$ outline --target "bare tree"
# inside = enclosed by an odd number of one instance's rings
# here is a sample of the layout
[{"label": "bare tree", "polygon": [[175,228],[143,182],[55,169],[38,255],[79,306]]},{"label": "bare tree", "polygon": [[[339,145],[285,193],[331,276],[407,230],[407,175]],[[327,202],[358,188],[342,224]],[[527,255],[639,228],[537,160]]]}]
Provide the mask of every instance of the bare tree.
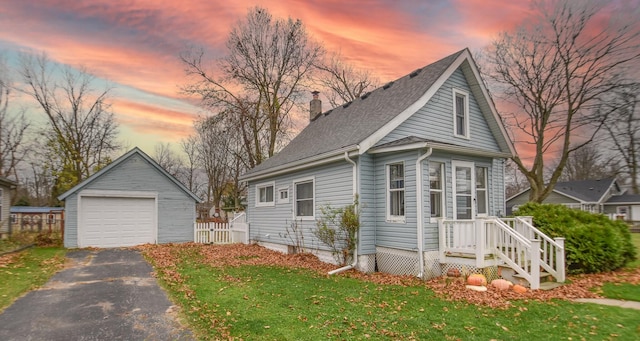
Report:
[{"label": "bare tree", "polygon": [[24,114],[24,109],[13,113],[9,112],[9,103],[12,86],[9,76],[10,72],[5,59],[0,57],[0,176],[5,177],[10,177],[19,182],[17,167],[24,159],[29,150],[25,140],[25,134],[30,125]]},{"label": "bare tree", "polygon": [[[635,65],[640,57],[639,39],[639,25],[635,17],[625,15],[635,11],[604,1],[576,1],[560,0],[537,3],[538,20],[531,26],[524,25],[512,33],[502,33],[488,50],[488,67],[484,68],[490,79],[500,86],[498,90],[515,108],[511,120],[515,129],[514,136],[524,149],[528,145],[536,150],[533,162],[525,162],[517,156],[513,159],[520,170],[526,177],[531,187],[530,200],[540,202],[550,194],[561,175],[571,153],[590,143],[612,108],[606,112],[598,110],[607,94],[629,84],[624,72]],[[545,182],[545,158],[556,154],[558,162]],[[610,15],[606,24],[598,16]],[[578,133],[584,135],[579,140],[575,138]]]},{"label": "bare tree", "polygon": [[226,43],[228,54],[218,62],[217,70],[208,69],[203,50],[192,50],[181,55],[186,74],[190,77],[190,83],[182,87],[185,93],[198,96],[202,99],[202,104],[209,108],[218,108],[222,113],[237,115],[242,128],[244,148],[249,156],[249,164],[252,168],[275,153],[291,126],[290,116],[295,106],[303,100],[302,84],[309,79],[314,66],[322,53],[322,48],[308,37],[304,26],[300,20],[286,19],[276,19],[265,9],[257,7],[250,10],[244,20],[240,21],[232,28]]},{"label": "bare tree", "polygon": [[185,170],[183,177],[183,182],[191,192],[200,195],[203,187],[203,181],[200,180],[200,162],[199,149],[197,135],[192,135],[181,141],[181,147],[186,157],[186,162],[184,166]]},{"label": "bare tree", "polygon": [[515,163],[511,160],[507,160],[505,167],[505,194],[507,199],[515,195],[528,188],[528,183],[525,177],[520,171]]},{"label": "bare tree", "polygon": [[183,167],[183,162],[179,155],[174,152],[171,147],[171,143],[164,143],[160,142],[155,145],[154,150],[154,154],[153,158],[161,167],[165,169],[168,173],[177,178],[181,178],[181,174]]},{"label": "bare tree", "polygon": [[613,150],[620,156],[623,172],[627,174],[630,180],[633,193],[640,194],[640,185],[639,181],[640,171],[639,167],[640,157],[640,87],[630,87],[616,92],[615,96],[611,99],[610,103],[617,109],[610,119],[605,124],[607,133],[613,146]]},{"label": "bare tree", "polygon": [[[601,152],[601,148],[593,144],[589,144],[575,151],[568,156],[566,164],[562,174],[559,180],[564,181],[589,180],[594,179],[602,179],[614,177],[618,174],[617,163],[615,159],[615,155],[604,156]],[[557,166],[552,163],[552,170]]]},{"label": "bare tree", "polygon": [[47,143],[45,145],[50,151],[50,155],[57,157],[60,161],[55,169],[57,178],[56,193],[62,193],[89,176],[109,162],[111,154],[119,149],[116,139],[117,135],[117,125],[108,100],[109,89],[98,91],[94,89],[95,78],[84,68],[74,69],[68,66],[61,66],[52,62],[44,54],[37,56],[24,54],[21,58],[20,74],[25,85],[23,92],[36,100],[48,120],[48,127],[43,133]]},{"label": "bare tree", "polygon": [[368,70],[359,70],[352,65],[345,62],[340,54],[333,53],[326,56],[327,57],[316,66],[321,71],[316,80],[319,86],[323,88],[323,93],[327,98],[331,107],[335,107],[351,101],[363,95],[365,92],[370,91],[378,87],[378,79],[373,76]]}]

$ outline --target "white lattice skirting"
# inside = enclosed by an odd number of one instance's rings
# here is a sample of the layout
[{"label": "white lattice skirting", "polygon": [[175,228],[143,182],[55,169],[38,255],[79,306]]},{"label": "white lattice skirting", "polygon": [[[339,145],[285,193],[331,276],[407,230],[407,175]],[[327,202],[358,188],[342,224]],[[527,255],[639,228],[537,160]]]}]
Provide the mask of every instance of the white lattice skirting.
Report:
[{"label": "white lattice skirting", "polygon": [[[378,271],[392,274],[407,275],[419,275],[419,260],[418,253],[414,251],[403,250],[383,247],[376,247],[376,255]],[[424,270],[423,279],[428,279],[440,276],[442,275],[442,270],[439,261],[439,255],[437,251],[424,252]]]}]

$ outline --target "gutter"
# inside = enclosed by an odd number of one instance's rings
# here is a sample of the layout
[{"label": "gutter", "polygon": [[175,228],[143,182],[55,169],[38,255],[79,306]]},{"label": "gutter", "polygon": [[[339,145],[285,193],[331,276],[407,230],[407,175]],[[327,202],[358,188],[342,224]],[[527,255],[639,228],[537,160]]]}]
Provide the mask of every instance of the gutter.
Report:
[{"label": "gutter", "polygon": [[265,169],[254,173],[244,174],[240,176],[240,181],[252,181],[283,174],[304,169],[341,160],[344,152],[352,152],[359,149],[359,145],[352,145],[338,150],[313,156],[274,167]]},{"label": "gutter", "polygon": [[[358,231],[357,242],[354,251],[352,264],[333,270],[328,272],[328,275],[332,275],[348,270],[355,268],[358,262],[358,253],[359,233],[359,229]],[[352,160],[349,156],[349,153],[345,151],[344,155],[344,159],[348,162],[352,164],[352,172],[353,190],[354,204],[355,202],[355,197],[357,194],[357,163]]]},{"label": "gutter", "polygon": [[423,256],[424,230],[423,222],[424,218],[423,215],[424,215],[422,207],[423,196],[423,192],[422,175],[423,171],[422,166],[422,161],[432,154],[434,148],[429,147],[427,151],[418,158],[416,162],[416,197],[417,219],[417,238],[419,261],[419,273],[416,277],[422,278],[424,275],[424,254]]}]

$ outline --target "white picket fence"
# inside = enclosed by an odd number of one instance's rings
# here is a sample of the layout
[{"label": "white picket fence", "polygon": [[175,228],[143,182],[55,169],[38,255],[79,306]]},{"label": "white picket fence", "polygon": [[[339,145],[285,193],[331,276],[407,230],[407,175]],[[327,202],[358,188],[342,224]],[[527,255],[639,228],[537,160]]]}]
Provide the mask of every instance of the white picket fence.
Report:
[{"label": "white picket fence", "polygon": [[223,223],[208,222],[204,223],[194,223],[194,242],[199,243],[203,243],[208,244],[212,243],[217,244],[225,244],[232,243],[232,239],[230,225],[229,223]]}]

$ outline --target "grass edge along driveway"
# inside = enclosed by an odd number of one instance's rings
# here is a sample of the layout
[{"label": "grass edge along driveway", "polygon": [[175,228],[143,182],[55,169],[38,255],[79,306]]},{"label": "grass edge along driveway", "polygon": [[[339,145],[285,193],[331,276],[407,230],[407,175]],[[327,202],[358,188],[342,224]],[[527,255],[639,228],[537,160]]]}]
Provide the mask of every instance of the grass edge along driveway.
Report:
[{"label": "grass edge along driveway", "polygon": [[16,253],[12,253],[0,256],[0,313],[22,295],[45,284],[53,274],[63,266],[66,252],[64,248],[50,248],[32,247]]},{"label": "grass edge along driveway", "polygon": [[515,300],[508,308],[500,309],[439,298],[422,282],[399,277],[397,281],[387,279],[388,284],[371,282],[359,275],[350,273],[329,277],[324,274],[325,266],[311,256],[297,255],[284,255],[252,245],[226,245],[214,246],[183,244],[177,245],[146,246],[144,253],[154,263],[157,274],[174,299],[181,307],[186,321],[201,339],[292,340],[337,339],[440,339],[445,340],[536,339],[602,339],[623,340],[640,339],[640,323],[637,310],[558,300],[541,302],[530,300]]}]

